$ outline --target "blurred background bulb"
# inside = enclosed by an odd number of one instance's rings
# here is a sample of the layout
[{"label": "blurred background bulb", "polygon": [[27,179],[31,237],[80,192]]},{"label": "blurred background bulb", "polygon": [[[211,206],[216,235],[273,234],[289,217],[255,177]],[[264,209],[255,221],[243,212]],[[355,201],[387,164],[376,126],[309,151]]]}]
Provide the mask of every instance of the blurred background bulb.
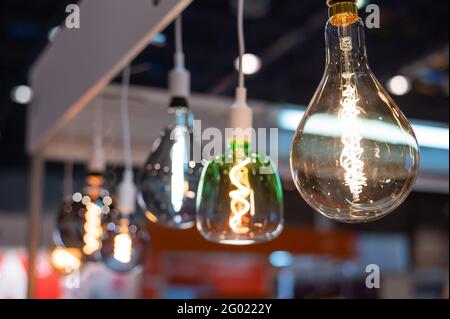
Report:
[{"label": "blurred background bulb", "polygon": [[82,254],[80,250],[75,248],[54,247],[50,254],[50,258],[51,264],[55,270],[64,275],[67,275],[79,270],[82,265]]},{"label": "blurred background bulb", "polygon": [[80,249],[84,255],[88,256],[88,260],[96,260],[100,259],[99,250],[101,247],[101,240],[103,232],[102,223],[112,208],[113,200],[108,191],[103,188],[104,177],[99,174],[89,174],[86,179],[86,185],[82,193],[78,192],[73,194],[71,198],[65,202],[58,215],[56,230],[54,237],[54,241],[57,246]]},{"label": "blurred background bulb", "polygon": [[[262,63],[261,59],[257,56],[253,54],[249,53],[248,53],[244,55],[242,59],[243,63],[242,68],[244,74],[247,75],[251,75],[255,74],[260,71],[261,67],[262,67]],[[234,62],[236,71],[240,69],[239,63],[240,59],[237,57]]]},{"label": "blurred background bulb", "polygon": [[250,143],[233,140],[229,146],[229,151],[209,161],[204,168],[199,187],[197,203],[197,228],[206,239],[223,244],[244,245],[273,240],[283,229],[283,200],[281,183],[275,167],[269,158],[256,153],[251,152]]},{"label": "blurred background bulb", "polygon": [[111,216],[111,220],[107,223],[102,242],[101,253],[104,264],[110,269],[116,272],[127,272],[143,264],[150,248],[150,238],[147,230],[138,223],[134,215],[115,213]]},{"label": "blurred background bulb", "polygon": [[[307,203],[323,215],[339,221],[351,223],[366,222],[379,218],[389,213],[401,204],[409,194],[415,182],[419,165],[419,147],[412,128],[398,107],[376,79],[368,65],[364,40],[364,28],[361,20],[358,16],[355,1],[329,0],[330,18],[326,26],[326,69],[322,80],[294,136],[291,153],[291,167],[294,181],[300,193]],[[323,132],[318,124],[325,122],[334,128],[332,134]],[[375,131],[366,129],[374,126],[379,128]]]},{"label": "blurred background bulb", "polygon": [[173,123],[166,128],[161,137],[154,143],[153,150],[145,164],[141,175],[140,190],[138,197],[138,202],[145,212],[145,214],[150,221],[172,228],[186,229],[195,226],[195,201],[198,183],[201,172],[201,165],[191,160],[190,156],[194,143],[190,118],[190,114],[185,98],[174,98],[168,112],[173,116]]}]

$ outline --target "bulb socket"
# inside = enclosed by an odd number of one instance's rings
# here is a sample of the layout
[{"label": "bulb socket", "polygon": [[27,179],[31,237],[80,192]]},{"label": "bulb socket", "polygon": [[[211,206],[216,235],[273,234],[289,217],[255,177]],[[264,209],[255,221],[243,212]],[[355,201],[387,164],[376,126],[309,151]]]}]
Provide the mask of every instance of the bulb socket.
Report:
[{"label": "bulb socket", "polygon": [[330,18],[335,17],[341,14],[358,16],[358,7],[356,4],[356,0],[328,0],[327,2],[328,8],[329,6],[328,13],[330,17]]},{"label": "bulb socket", "polygon": [[184,97],[178,97],[174,96],[176,97],[172,97],[170,102],[169,104],[169,108],[174,109],[178,109],[189,108],[188,100]]},{"label": "bulb socket", "polygon": [[326,1],[327,5],[328,6],[330,7],[338,3],[352,3],[356,4],[357,2],[357,0],[328,0]]},{"label": "bulb socket", "polygon": [[104,184],[104,178],[102,173],[100,172],[90,171],[88,175],[86,177],[86,182],[89,186],[93,186],[98,187]]},{"label": "bulb socket", "polygon": [[358,0],[327,0],[327,5],[329,8],[329,16],[333,25],[338,26],[343,26],[351,24],[358,20],[358,8],[356,4]]}]

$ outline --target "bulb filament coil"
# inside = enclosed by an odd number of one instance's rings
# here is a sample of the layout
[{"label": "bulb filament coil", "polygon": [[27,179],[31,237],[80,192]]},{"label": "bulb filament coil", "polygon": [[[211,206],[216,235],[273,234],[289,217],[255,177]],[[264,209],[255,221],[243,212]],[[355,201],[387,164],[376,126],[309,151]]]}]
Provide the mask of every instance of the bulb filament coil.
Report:
[{"label": "bulb filament coil", "polygon": [[122,263],[128,263],[131,261],[132,245],[132,241],[128,232],[123,232],[114,237],[114,258],[117,260]]},{"label": "bulb filament coil", "polygon": [[251,162],[251,158],[247,158],[231,168],[229,175],[231,184],[237,188],[229,193],[231,199],[230,203],[231,215],[229,221],[230,228],[236,233],[248,233],[250,229],[245,225],[246,221],[248,224],[249,214],[254,216],[254,195],[249,183],[247,165]]},{"label": "bulb filament coil", "polygon": [[341,139],[341,141],[344,146],[340,158],[340,165],[345,169],[345,185],[349,187],[353,197],[353,201],[359,201],[363,187],[367,185],[367,180],[364,173],[364,163],[361,159],[363,154],[363,149],[361,146],[361,142],[362,138],[359,134],[358,125],[358,116],[360,112],[357,106],[357,102],[359,101],[355,85],[351,83],[352,74],[344,74],[345,84],[343,85],[342,98],[340,103],[342,107],[339,113],[339,119],[345,129]]},{"label": "bulb filament coil", "polygon": [[85,221],[84,226],[84,234],[83,239],[84,243],[83,252],[87,255],[91,255],[95,252],[100,249],[101,245],[101,239],[103,232],[101,224],[101,208],[97,205],[91,202],[86,205]]}]

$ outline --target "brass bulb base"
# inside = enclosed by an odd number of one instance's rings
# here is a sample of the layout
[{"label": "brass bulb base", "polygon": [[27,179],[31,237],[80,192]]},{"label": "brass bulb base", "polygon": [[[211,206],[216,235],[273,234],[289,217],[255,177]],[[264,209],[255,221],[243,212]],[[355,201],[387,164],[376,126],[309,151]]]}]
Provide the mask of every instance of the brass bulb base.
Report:
[{"label": "brass bulb base", "polygon": [[358,8],[356,4],[357,0],[327,0],[327,5],[329,8],[329,16],[333,25],[339,26],[351,24],[358,20]]},{"label": "brass bulb base", "polygon": [[335,16],[339,14],[352,14],[357,15],[358,13],[358,9],[356,4],[355,1],[347,1],[343,2],[339,2],[335,3],[329,7],[329,16],[331,17]]},{"label": "brass bulb base", "polygon": [[357,0],[327,0],[326,3],[328,7],[330,7],[336,4],[341,3],[352,3],[356,4],[357,2]]}]

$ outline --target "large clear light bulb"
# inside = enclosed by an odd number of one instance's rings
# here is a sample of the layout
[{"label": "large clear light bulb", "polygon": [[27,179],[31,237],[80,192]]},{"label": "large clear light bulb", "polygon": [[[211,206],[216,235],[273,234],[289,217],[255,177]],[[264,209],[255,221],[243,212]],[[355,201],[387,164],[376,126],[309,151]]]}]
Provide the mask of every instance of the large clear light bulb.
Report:
[{"label": "large clear light bulb", "polygon": [[150,238],[147,230],[134,220],[134,215],[122,214],[116,212],[111,219],[106,225],[106,229],[102,241],[101,253],[103,261],[108,268],[116,272],[127,272],[144,263],[149,250]]},{"label": "large clear light bulb", "polygon": [[407,197],[415,182],[419,165],[419,147],[412,128],[403,114],[377,80],[368,66],[364,38],[364,28],[361,20],[358,16],[355,1],[347,0],[329,0],[330,18],[326,26],[326,67],[324,76],[294,136],[291,153],[291,168],[294,181],[300,193],[307,203],[323,215],[336,220],[349,223],[368,222],[382,217],[398,207]]},{"label": "large clear light bulb", "polygon": [[283,199],[281,183],[275,167],[269,158],[259,154],[251,152],[250,143],[236,140],[232,140],[227,153],[218,156],[207,163],[203,171],[199,187],[197,202],[197,227],[201,234],[208,240],[224,244],[245,245],[272,240],[283,230]]},{"label": "large clear light bulb", "polygon": [[155,143],[153,150],[145,164],[141,175],[140,188],[138,196],[138,203],[145,211],[146,217],[151,221],[172,228],[186,229],[195,226],[195,201],[198,183],[201,172],[201,165],[194,162],[191,157],[194,142],[190,120],[190,114],[185,98],[174,98],[168,111],[174,116],[174,122],[165,129],[163,134]]},{"label": "large clear light bulb", "polygon": [[99,250],[101,247],[101,240],[103,233],[102,223],[104,218],[108,215],[112,207],[113,200],[108,191],[103,188],[103,178],[101,174],[93,173],[87,176],[86,181],[86,186],[82,192],[78,192],[73,194],[69,201],[64,204],[57,217],[57,221],[56,230],[54,236],[54,241],[56,245],[68,248],[76,248],[81,250],[88,258],[88,260],[100,260]]}]

